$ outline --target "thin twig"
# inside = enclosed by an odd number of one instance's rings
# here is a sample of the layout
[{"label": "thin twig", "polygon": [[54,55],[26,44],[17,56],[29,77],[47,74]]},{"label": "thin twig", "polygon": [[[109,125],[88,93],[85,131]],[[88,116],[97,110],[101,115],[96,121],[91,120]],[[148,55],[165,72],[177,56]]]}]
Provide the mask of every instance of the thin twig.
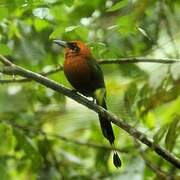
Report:
[{"label": "thin twig", "polygon": [[126,58],[114,59],[110,59],[106,60],[102,59],[102,61],[100,58],[99,63],[100,64],[122,64],[137,63],[154,63],[169,64],[180,62],[180,59],[172,59],[160,58],[156,59],[152,58],[140,57],[129,57],[131,58]]},{"label": "thin twig", "polygon": [[[133,57],[131,58],[110,59],[106,60],[102,59],[99,59],[98,62],[100,65],[111,64],[123,64],[140,63],[155,63],[170,64],[180,62],[180,60],[178,59],[162,59],[164,58],[155,59],[140,57]],[[0,84],[17,83],[25,83],[31,81],[32,81],[32,79],[22,78],[15,79],[15,78],[13,79],[0,79]],[[52,69],[47,72],[41,72],[37,73],[40,74],[44,76],[48,76],[55,73],[59,72],[63,70],[63,68],[64,67],[60,66],[56,68],[54,68]],[[4,57],[0,55],[0,58],[4,58]]]},{"label": "thin twig", "polygon": [[0,79],[0,84],[4,84],[15,83],[23,83],[32,81],[32,80],[25,78],[19,78],[17,79]]},{"label": "thin twig", "polygon": [[1,74],[2,73],[10,73],[10,72],[16,75],[19,75],[26,78],[31,79],[45,86],[68,97],[85,106],[99,114],[100,114],[109,118],[107,119],[124,130],[130,135],[137,139],[144,144],[145,144],[158,154],[164,159],[166,160],[173,165],[178,168],[180,168],[180,160],[176,156],[172,154],[162,147],[154,143],[154,141],[150,139],[142,132],[138,130],[129,124],[125,121],[124,121],[113,114],[111,112],[107,111],[101,107],[89,100],[79,94],[64,86],[58,83],[39,74],[33,72],[11,63],[9,60],[4,57],[0,56],[0,60],[3,64],[7,65],[8,61],[10,65],[8,67],[6,66],[0,69]]},{"label": "thin twig", "polygon": [[[90,142],[83,142],[76,140],[65,137],[60,135],[54,134],[49,134],[49,135],[60,139],[64,141],[69,142],[74,144],[83,146],[87,146],[91,148],[94,148],[107,150],[111,151],[112,149],[113,148],[105,145],[92,143]],[[122,149],[118,148],[115,148],[116,151],[123,153],[127,153],[129,152],[127,147],[125,148],[120,148]]]}]

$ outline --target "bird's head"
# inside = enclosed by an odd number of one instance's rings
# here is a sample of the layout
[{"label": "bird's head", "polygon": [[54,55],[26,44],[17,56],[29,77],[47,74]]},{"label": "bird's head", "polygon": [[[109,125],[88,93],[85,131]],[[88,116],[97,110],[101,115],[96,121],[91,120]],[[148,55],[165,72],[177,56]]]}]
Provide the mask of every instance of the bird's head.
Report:
[{"label": "bird's head", "polygon": [[83,42],[79,41],[70,41],[68,42],[60,40],[53,40],[53,42],[65,48],[65,57],[73,57],[78,55],[87,56],[91,56],[91,54],[90,50]]}]

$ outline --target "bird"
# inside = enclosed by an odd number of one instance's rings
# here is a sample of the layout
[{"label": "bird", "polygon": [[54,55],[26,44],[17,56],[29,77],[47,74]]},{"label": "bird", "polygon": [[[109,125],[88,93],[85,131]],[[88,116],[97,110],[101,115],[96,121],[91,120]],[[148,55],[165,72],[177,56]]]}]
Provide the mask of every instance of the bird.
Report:
[{"label": "bird", "polygon": [[[65,48],[64,58],[65,58],[63,67],[65,76],[74,89],[78,92],[87,97],[92,97],[98,105],[102,107],[107,110],[106,101],[106,90],[103,73],[101,69],[101,68],[96,60],[93,56],[89,47],[85,45],[85,43],[81,41],[64,41],[56,39],[57,40],[53,40],[54,43],[61,46],[61,47]],[[106,115],[98,114],[100,124],[103,136],[108,140],[112,148],[113,152],[113,163],[116,168],[122,167],[121,166],[121,160],[115,148],[114,144],[115,138],[113,130],[111,123],[108,119]]]}]

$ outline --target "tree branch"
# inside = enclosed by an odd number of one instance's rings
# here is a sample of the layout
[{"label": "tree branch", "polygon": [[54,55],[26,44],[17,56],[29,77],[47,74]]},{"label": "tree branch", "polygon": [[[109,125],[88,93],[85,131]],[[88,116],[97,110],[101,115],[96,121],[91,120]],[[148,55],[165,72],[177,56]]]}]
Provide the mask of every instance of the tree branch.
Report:
[{"label": "tree branch", "polygon": [[[47,134],[53,137],[55,137],[62,140],[63,141],[69,142],[75,144],[83,146],[87,146],[93,148],[102,149],[111,151],[112,149],[113,148],[105,145],[92,143],[90,142],[83,142],[76,140],[72,139],[56,134]],[[127,153],[130,152],[126,149],[128,148],[121,148],[123,149],[117,148],[114,149],[117,151],[123,153]],[[41,132],[44,133],[46,132]]]},{"label": "tree branch", "polygon": [[113,59],[103,60],[105,59],[99,59],[99,64],[121,64],[136,63],[155,63],[170,64],[180,62],[180,59],[174,59],[160,58],[156,59],[143,57],[131,57],[127,58]]},{"label": "tree branch", "polygon": [[65,87],[62,85],[39,74],[33,72],[29,70],[23,68],[12,63],[7,59],[3,56],[0,56],[0,61],[5,65],[9,65],[0,69],[0,72],[8,74],[20,75],[21,76],[35,81],[45,86],[68,97],[85,106],[99,114],[102,114],[103,116],[107,116],[109,120],[110,121],[124,130],[136,139],[137,139],[144,144],[145,144],[162,157],[173,165],[178,168],[180,168],[180,159],[179,159],[175,156],[160,146],[156,144],[143,133],[127,123],[110,112],[107,111],[101,107],[85,98],[79,94],[74,92],[70,89]]},{"label": "tree branch", "polygon": [[[107,60],[103,59],[99,59],[98,62],[100,65],[111,64],[122,64],[145,63],[153,63],[170,64],[180,62],[180,60],[178,59],[169,59],[163,58],[155,59],[140,57],[133,57],[131,58],[110,59]],[[2,84],[13,83],[23,83],[28,82],[33,80],[31,79],[23,78],[20,78],[16,79],[4,79],[6,80],[0,79],[0,83]],[[40,74],[44,76],[46,76],[59,72],[63,70],[63,68],[64,67],[60,66],[56,68],[54,68],[52,69],[47,72],[41,72],[37,73]],[[2,59],[4,57],[0,55]],[[8,65],[7,63],[6,65]]]}]

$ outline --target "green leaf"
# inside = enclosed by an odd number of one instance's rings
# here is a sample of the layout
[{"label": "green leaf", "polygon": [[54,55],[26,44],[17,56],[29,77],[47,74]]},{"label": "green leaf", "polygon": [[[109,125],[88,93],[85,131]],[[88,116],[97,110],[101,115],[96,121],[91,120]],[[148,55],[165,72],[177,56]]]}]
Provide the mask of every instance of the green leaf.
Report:
[{"label": "green leaf", "polygon": [[27,101],[27,97],[26,93],[21,91],[22,89],[23,88],[19,85],[13,85],[9,86],[7,87],[9,88],[1,87],[0,100],[0,113],[9,112],[7,113],[14,112],[20,112],[27,110],[28,103]]},{"label": "green leaf", "polygon": [[69,6],[69,7],[73,5],[74,1],[75,0],[68,0],[64,1],[65,5]]},{"label": "green leaf", "polygon": [[64,28],[60,26],[57,28],[50,34],[49,39],[54,39],[60,37],[61,37],[64,32]]},{"label": "green leaf", "polygon": [[[35,170],[39,169],[42,163],[42,158],[37,148],[33,143],[33,142],[30,138],[26,136],[20,131],[16,129],[14,129],[14,134],[18,143],[18,147],[24,151],[26,155],[27,158],[31,160],[31,164],[34,171]],[[35,162],[37,163],[34,163]]]},{"label": "green leaf", "polygon": [[3,123],[1,124],[0,125],[0,143],[1,141],[0,146],[0,155],[5,155],[11,153],[15,146],[15,138],[14,138],[11,126],[7,125]]},{"label": "green leaf", "polygon": [[11,54],[11,50],[8,46],[4,44],[0,44],[0,54],[3,55],[10,55]]},{"label": "green leaf", "polygon": [[123,99],[122,107],[123,111],[121,111],[121,115],[128,121],[136,121],[138,120],[135,112],[136,110],[136,105],[135,101],[136,103],[137,93],[137,87],[135,83],[131,83],[128,87],[126,91],[125,92]]},{"label": "green leaf", "polygon": [[157,89],[162,85],[163,81],[167,76],[168,68],[169,67],[164,65],[160,65],[155,69],[153,69],[155,70],[151,72],[149,79],[149,83],[150,87],[154,88],[152,89]]},{"label": "green leaf", "polygon": [[[110,151],[108,151],[104,149],[98,149],[96,153],[95,160],[95,166],[98,170],[99,169],[105,173],[107,172],[108,164],[108,160],[110,156]],[[111,161],[112,163],[112,158]]]},{"label": "green leaf", "polygon": [[160,142],[163,137],[164,137],[166,132],[167,132],[168,127],[167,123],[166,125],[162,126],[157,132],[154,136],[153,138],[154,140],[155,145],[156,144]]},{"label": "green leaf", "polygon": [[74,30],[80,26],[69,26],[65,28],[65,32],[70,32]]},{"label": "green leaf", "polygon": [[180,62],[176,63],[173,63],[171,66],[170,71],[174,80],[176,80],[180,79],[180,70],[179,72],[180,66]]},{"label": "green leaf", "polygon": [[0,172],[1,180],[5,180],[10,179],[8,176],[8,170],[6,164],[7,166],[6,162],[6,158],[4,157],[0,157]]},{"label": "green leaf", "polygon": [[87,36],[88,38],[88,32],[89,32],[88,28],[82,26],[77,28],[76,27],[75,32],[80,38],[85,40],[86,41]]},{"label": "green leaf", "polygon": [[155,128],[156,124],[155,118],[154,114],[150,111],[148,112],[147,113],[145,117],[144,116],[146,126],[149,128]]},{"label": "green leaf", "polygon": [[39,139],[38,142],[38,147],[40,152],[43,157],[46,157],[49,151],[49,148],[51,148],[50,145],[50,140],[46,139],[48,140],[43,139]]},{"label": "green leaf", "polygon": [[128,0],[121,0],[121,1],[117,3],[105,11],[110,12],[115,11],[121,9],[122,8],[128,4]]},{"label": "green leaf", "polygon": [[136,27],[136,23],[133,18],[133,15],[132,14],[128,14],[128,15],[123,16],[118,19],[117,23],[119,28],[118,27],[118,31],[122,34],[121,35],[127,36],[127,35],[135,33],[137,31]]},{"label": "green leaf", "polygon": [[0,7],[0,20],[2,20],[8,16],[8,9],[4,7]]},{"label": "green leaf", "polygon": [[37,31],[39,32],[48,27],[49,23],[46,21],[41,19],[37,19],[37,17],[34,22],[34,25]]},{"label": "green leaf", "polygon": [[125,97],[127,101],[128,99],[129,105],[130,103],[131,107],[134,102],[136,97],[137,91],[137,87],[135,83],[131,83],[125,93]]},{"label": "green leaf", "polygon": [[175,116],[175,117],[169,127],[165,140],[165,145],[167,149],[171,152],[172,151],[176,141],[177,135],[176,137],[176,132],[178,129],[178,125],[180,122],[180,118],[179,116]]},{"label": "green leaf", "polygon": [[[21,6],[25,4],[25,1],[23,0],[15,0],[15,2],[17,6]],[[26,1],[29,2],[31,0]]]},{"label": "green leaf", "polygon": [[149,35],[147,34],[146,30],[140,27],[137,28],[140,33],[145,37],[148,39],[150,39]]}]

